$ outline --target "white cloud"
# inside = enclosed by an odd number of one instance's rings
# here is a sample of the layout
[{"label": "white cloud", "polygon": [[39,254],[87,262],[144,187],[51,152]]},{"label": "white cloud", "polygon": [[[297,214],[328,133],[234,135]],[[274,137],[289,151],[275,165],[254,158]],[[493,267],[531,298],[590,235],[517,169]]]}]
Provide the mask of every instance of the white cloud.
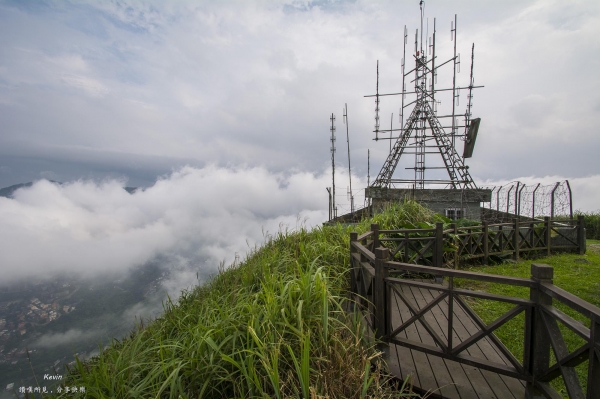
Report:
[{"label": "white cloud", "polygon": [[[202,169],[186,167],[160,179],[152,187],[129,194],[123,189],[124,181],[109,180],[99,183],[79,181],[58,185],[42,180],[15,192],[14,199],[0,198],[0,252],[2,256],[1,270],[3,281],[64,271],[86,276],[123,270],[146,263],[159,255],[167,255],[182,265],[210,272],[215,271],[220,261],[233,262],[236,253],[243,257],[244,253],[264,240],[263,231],[276,234],[281,224],[296,228],[298,222],[307,219],[307,227],[320,224],[327,219],[327,195],[324,188],[329,184],[329,176],[298,172],[286,175],[271,173],[262,168],[239,168],[234,170],[210,166]],[[337,199],[342,203],[340,214],[344,211],[344,189]],[[173,282],[170,292],[180,289],[180,284]],[[364,184],[355,177],[356,188]],[[341,173],[337,179],[345,179]]]},{"label": "white cloud", "polygon": [[105,332],[102,330],[94,330],[84,331],[77,329],[70,329],[65,332],[59,333],[50,333],[43,335],[35,341],[32,345],[33,348],[45,348],[54,349],[60,346],[69,345],[76,348],[79,344],[88,342],[100,337]]}]

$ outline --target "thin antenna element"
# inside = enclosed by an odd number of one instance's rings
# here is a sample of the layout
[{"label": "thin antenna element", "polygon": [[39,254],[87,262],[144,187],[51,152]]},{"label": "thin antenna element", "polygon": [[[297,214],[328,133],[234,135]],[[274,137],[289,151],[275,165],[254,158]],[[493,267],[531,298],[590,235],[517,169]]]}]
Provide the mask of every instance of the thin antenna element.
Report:
[{"label": "thin antenna element", "polygon": [[350,184],[349,189],[350,198],[351,212],[352,214],[354,211],[354,198],[352,193],[351,172],[351,160],[350,155],[349,132],[349,127],[348,118],[347,107],[347,103],[345,103],[344,111],[343,115],[344,119],[343,119],[345,126],[346,124],[347,135],[348,157],[349,179]]},{"label": "thin antenna element", "polygon": [[370,186],[370,149],[368,149],[368,177],[367,175],[368,179],[368,186]]},{"label": "thin antenna element", "polygon": [[332,157],[332,208],[333,218],[337,218],[337,209],[335,203],[335,153],[336,149],[335,148],[335,131],[336,129],[334,125],[335,117],[333,113],[332,113],[330,118],[331,122],[331,129],[330,127],[331,135],[330,139],[331,143],[331,149],[330,149]]},{"label": "thin antenna element", "polygon": [[390,145],[390,152],[391,154],[392,146],[392,142],[393,124],[393,112],[391,115],[390,132],[389,147]]},{"label": "thin antenna element", "polygon": [[375,140],[377,141],[378,139],[379,125],[379,102],[380,104],[378,87],[379,85],[379,62],[377,59],[377,71],[376,92],[376,96],[375,105],[376,103],[375,112],[375,130],[376,136]]},{"label": "thin antenna element", "polygon": [[472,47],[471,64],[470,75],[469,92],[468,97],[467,110],[465,116],[465,135],[467,132],[467,130],[470,123],[472,103],[472,91],[474,84],[473,74],[474,60],[474,44],[473,42]]}]

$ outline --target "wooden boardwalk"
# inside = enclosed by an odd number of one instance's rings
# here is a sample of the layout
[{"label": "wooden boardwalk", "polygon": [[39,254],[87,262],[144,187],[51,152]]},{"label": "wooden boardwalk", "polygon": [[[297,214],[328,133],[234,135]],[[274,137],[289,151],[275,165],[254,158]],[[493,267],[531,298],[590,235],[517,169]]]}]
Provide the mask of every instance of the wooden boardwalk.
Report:
[{"label": "wooden boardwalk", "polygon": [[[420,393],[430,392],[430,397],[471,399],[480,398],[518,399],[525,398],[525,384],[520,380],[428,354],[390,343],[384,354],[391,373],[403,380],[410,376],[414,391]],[[472,319],[455,300],[454,307],[453,341],[458,344],[481,330]],[[448,321],[447,315],[448,307],[448,296],[424,315],[426,321],[440,337],[447,339]],[[402,285],[398,288],[415,309],[421,310],[441,293],[431,289]],[[488,339],[484,338],[466,350],[469,356],[509,365],[511,364]],[[433,339],[418,320],[401,332],[398,337],[436,347]],[[398,294],[394,293],[392,299],[391,327],[392,331],[413,316]]]}]

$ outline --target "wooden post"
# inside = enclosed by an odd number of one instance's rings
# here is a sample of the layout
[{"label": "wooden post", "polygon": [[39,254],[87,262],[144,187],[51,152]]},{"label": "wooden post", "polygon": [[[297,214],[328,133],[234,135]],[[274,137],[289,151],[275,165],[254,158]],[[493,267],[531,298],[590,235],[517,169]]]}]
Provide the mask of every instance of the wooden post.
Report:
[{"label": "wooden post", "polygon": [[436,224],[435,249],[433,261],[433,265],[436,267],[443,267],[443,249],[444,245],[443,238],[443,223],[437,222]]},{"label": "wooden post", "polygon": [[551,222],[550,218],[546,216],[545,218],[544,216],[545,234],[545,238],[547,249],[546,247],[547,252],[546,255],[549,256],[551,255]]},{"label": "wooden post", "polygon": [[371,231],[373,231],[373,252],[375,252],[375,249],[379,247],[380,246],[379,239],[379,228],[378,224],[371,224]]},{"label": "wooden post", "polygon": [[358,237],[358,233],[356,232],[351,232],[350,235],[350,292],[355,294],[357,293],[356,288],[355,268],[354,263],[354,259],[353,255],[357,250],[352,246],[353,242],[356,242]]},{"label": "wooden post", "polygon": [[584,216],[582,215],[578,215],[577,220],[577,234],[578,250],[580,255],[581,255],[585,254],[586,250],[586,234]]},{"label": "wooden post", "polygon": [[[589,357],[587,391],[587,397],[596,399],[600,397],[600,354],[600,350],[590,350]],[[600,319],[596,316],[591,319],[590,337],[591,339],[591,348],[600,348]]]},{"label": "wooden post", "polygon": [[513,254],[513,258],[516,262],[519,258],[519,239],[520,237],[519,222],[518,218],[514,218],[513,221],[513,250],[514,250]]},{"label": "wooden post", "polygon": [[[457,244],[457,247],[455,252],[454,253],[454,269],[458,269],[458,262],[459,256],[458,252],[460,245],[461,244]],[[455,241],[459,241],[461,240],[457,237],[458,231],[457,225],[454,223],[453,222],[450,226],[453,231]]]},{"label": "wooden post", "polygon": [[550,337],[548,331],[545,327],[543,321],[543,315],[539,305],[543,305],[552,306],[552,297],[542,292],[539,288],[540,283],[553,283],[553,267],[542,264],[531,264],[531,278],[537,284],[530,289],[530,300],[535,303],[535,308],[533,312],[530,312],[531,318],[525,322],[530,324],[531,335],[529,338],[531,342],[527,342],[528,337],[526,335],[524,348],[529,348],[526,367],[533,377],[533,383],[527,383],[527,390],[528,398],[544,397],[542,393],[535,385],[536,379],[545,373],[549,366],[550,362]]},{"label": "wooden post", "polygon": [[375,277],[373,293],[373,297],[375,308],[375,318],[374,322],[375,330],[375,338],[380,339],[388,333],[386,330],[387,322],[386,317],[388,312],[386,308],[387,302],[386,288],[384,279],[387,277],[387,268],[384,267],[390,256],[388,248],[379,247],[375,249]]},{"label": "wooden post", "polygon": [[487,265],[489,261],[489,229],[488,222],[484,220],[483,225],[483,248],[484,256],[483,261],[484,265]]}]

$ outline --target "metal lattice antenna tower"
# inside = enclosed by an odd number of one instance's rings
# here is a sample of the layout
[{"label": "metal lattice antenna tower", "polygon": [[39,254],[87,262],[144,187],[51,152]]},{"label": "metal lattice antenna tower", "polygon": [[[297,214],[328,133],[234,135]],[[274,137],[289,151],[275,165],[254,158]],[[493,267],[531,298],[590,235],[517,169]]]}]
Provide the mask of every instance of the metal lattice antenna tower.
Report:
[{"label": "metal lattice antenna tower", "polygon": [[336,142],[335,133],[336,129],[334,125],[335,117],[332,112],[330,119],[331,123],[330,133],[331,131],[331,136],[330,140],[331,142],[331,147],[330,152],[331,150],[332,168],[332,208],[333,218],[337,217],[337,209],[335,205],[335,150],[336,152],[335,145],[335,140]]},{"label": "metal lattice antenna tower", "polygon": [[[410,185],[417,189],[424,189],[425,185],[440,184],[456,189],[474,189],[476,186],[464,162],[464,158],[456,152],[456,138],[464,141],[471,121],[472,89],[484,86],[475,86],[473,79],[473,68],[474,52],[471,58],[471,78],[468,87],[457,87],[456,74],[460,72],[460,56],[457,52],[456,28],[457,16],[451,23],[451,40],[454,41],[454,56],[441,64],[436,58],[436,23],[434,18],[432,38],[423,42],[424,1],[420,1],[421,21],[421,32],[417,29],[415,34],[414,55],[415,67],[406,72],[406,47],[408,35],[405,25],[403,55],[401,67],[402,75],[402,89],[401,93],[379,94],[379,62],[377,66],[377,81],[376,94],[364,97],[375,97],[375,140],[389,139],[378,134],[389,130],[379,130],[380,97],[400,95],[402,104],[399,114],[401,126],[396,129],[390,128],[390,140],[396,140],[372,187],[392,188],[398,185]],[[414,178],[393,179],[393,175],[402,154],[414,154],[414,167],[406,168],[414,170]],[[436,88],[438,70],[449,63],[453,65],[452,88]],[[439,92],[452,92],[452,105],[450,114],[438,116],[437,109],[440,101],[435,98]],[[464,115],[464,126],[458,123],[456,112],[461,89],[469,89],[467,110]],[[426,170],[445,169],[447,173],[447,179],[426,179]],[[426,161],[428,154],[436,154],[442,157],[443,166],[429,166]],[[412,76],[410,83],[414,83],[414,91],[407,91],[405,81]],[[404,118],[406,107],[413,106],[405,122]],[[405,103],[406,95],[414,96],[414,100]],[[450,118],[451,123],[444,126],[441,121]],[[465,133],[458,134],[458,129],[465,127]],[[394,138],[392,132],[399,132]]]}]

